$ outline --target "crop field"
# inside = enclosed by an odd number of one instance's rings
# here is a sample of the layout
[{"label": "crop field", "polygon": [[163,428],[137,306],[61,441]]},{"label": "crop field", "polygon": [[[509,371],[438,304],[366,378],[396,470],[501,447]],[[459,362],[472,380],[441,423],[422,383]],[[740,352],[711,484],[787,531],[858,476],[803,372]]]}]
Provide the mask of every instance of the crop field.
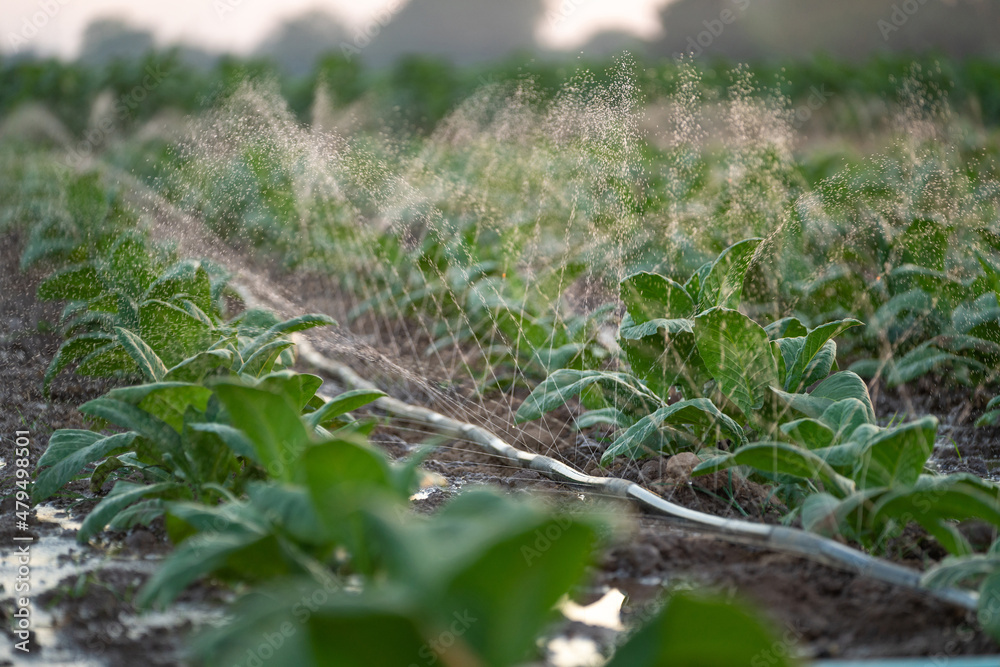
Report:
[{"label": "crop field", "polygon": [[75,665],[578,667],[846,665],[860,659],[918,657],[957,667],[1000,652],[1000,69],[995,62],[878,58],[855,66],[824,59],[764,67],[616,58],[605,62],[454,67],[415,57],[377,75],[333,54],[303,78],[280,77],[265,64],[234,59],[197,71],[168,53],[102,67],[39,61],[0,62],[0,539],[3,543],[0,664]]}]

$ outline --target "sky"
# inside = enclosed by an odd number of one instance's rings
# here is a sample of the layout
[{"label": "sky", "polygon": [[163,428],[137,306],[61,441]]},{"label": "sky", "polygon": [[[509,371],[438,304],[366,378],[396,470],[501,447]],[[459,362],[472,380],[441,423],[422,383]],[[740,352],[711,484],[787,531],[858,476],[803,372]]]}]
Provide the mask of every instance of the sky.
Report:
[{"label": "sky", "polygon": [[[73,58],[79,50],[83,29],[93,18],[118,16],[139,27],[152,31],[159,45],[184,42],[214,49],[247,54],[280,22],[313,9],[324,9],[351,26],[362,26],[378,12],[406,0],[280,0],[179,0],[140,2],[136,0],[2,0],[3,9],[0,13],[0,52],[8,54],[30,49],[42,54]],[[547,12],[538,25],[537,37],[542,44],[552,48],[570,50],[583,44],[598,31],[610,29],[626,31],[644,38],[653,38],[661,31],[657,11],[670,0],[546,0]]]}]

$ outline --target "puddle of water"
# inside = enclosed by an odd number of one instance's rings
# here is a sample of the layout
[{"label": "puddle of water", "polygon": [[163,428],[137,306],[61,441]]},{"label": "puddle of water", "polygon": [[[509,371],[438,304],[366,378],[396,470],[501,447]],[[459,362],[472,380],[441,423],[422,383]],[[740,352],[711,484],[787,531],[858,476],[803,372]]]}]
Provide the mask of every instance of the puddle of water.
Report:
[{"label": "puddle of water", "polygon": [[547,664],[553,667],[599,667],[607,662],[601,649],[608,647],[615,636],[625,630],[621,617],[621,609],[626,597],[620,589],[614,588],[605,592],[603,596],[589,605],[581,605],[567,598],[560,602],[558,606],[564,617],[569,621],[585,625],[594,632],[592,637],[585,631],[573,630],[572,635],[568,634],[568,629],[548,640],[545,645],[547,656]]},{"label": "puddle of water", "polygon": [[36,518],[43,525],[36,527],[37,538],[29,543],[30,590],[16,592],[13,583],[17,580],[19,564],[13,554],[4,557],[0,567],[0,582],[5,583],[4,596],[25,595],[30,598],[31,629],[34,633],[31,643],[31,653],[15,650],[12,641],[5,641],[0,654],[16,664],[42,664],[54,667],[96,667],[102,664],[66,647],[65,642],[59,642],[57,624],[52,613],[42,605],[40,598],[44,593],[54,590],[60,581],[68,576],[89,571],[98,557],[76,543],[75,532],[80,523],[72,520],[64,510],[43,505],[36,508]]},{"label": "puddle of water", "polygon": [[436,487],[428,487],[421,490],[411,495],[409,498],[410,501],[418,501],[425,500],[429,498],[436,493],[440,491],[440,489]]},{"label": "puddle of water", "polygon": [[[80,578],[91,572],[104,572],[115,569],[139,575],[150,574],[156,569],[158,557],[151,559],[113,555],[76,543],[76,532],[82,523],[70,517],[65,510],[47,505],[35,507],[35,515],[40,525],[35,527],[36,539],[30,543],[30,592],[18,592],[14,590],[19,564],[13,554],[5,553],[0,566],[0,583],[5,584],[1,598],[26,595],[30,598],[31,629],[34,633],[29,654],[16,650],[9,636],[5,636],[0,649],[0,663],[6,660],[18,665],[44,665],[48,667],[103,667],[106,662],[88,655],[86,650],[73,644],[61,635],[59,605],[50,611],[41,602],[42,595],[56,590],[60,582],[69,577]],[[127,639],[135,641],[150,633],[164,632],[189,620],[195,627],[217,621],[222,615],[222,609],[190,604],[176,604],[167,612],[146,613],[141,615],[122,614],[119,619]]]},{"label": "puddle of water", "polygon": [[583,606],[567,599],[560,606],[560,610],[567,619],[591,626],[605,628],[620,632],[625,629],[621,621],[621,608],[626,596],[618,588],[607,591],[600,599],[589,605]]},{"label": "puddle of water", "polygon": [[550,641],[547,647],[548,651],[548,663],[553,667],[599,667],[605,664],[606,660],[601,654],[597,642],[587,637],[556,637]]}]

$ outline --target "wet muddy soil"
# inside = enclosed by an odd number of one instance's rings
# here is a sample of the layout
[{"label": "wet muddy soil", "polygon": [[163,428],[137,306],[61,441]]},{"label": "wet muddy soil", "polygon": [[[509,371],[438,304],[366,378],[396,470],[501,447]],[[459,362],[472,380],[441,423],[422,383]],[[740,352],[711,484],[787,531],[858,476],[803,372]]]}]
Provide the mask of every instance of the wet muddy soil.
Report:
[{"label": "wet muddy soil", "polygon": [[[32,467],[55,429],[85,426],[75,406],[108,390],[110,383],[85,380],[66,372],[54,384],[50,398],[41,395],[41,378],[60,341],[53,331],[61,305],[38,303],[33,297],[42,272],[18,270],[18,239],[7,237],[0,247],[0,365],[3,409],[0,418],[0,542],[4,556],[0,614],[7,639],[0,648],[0,664],[77,665],[184,665],[183,649],[193,631],[217,621],[229,592],[206,584],[191,588],[169,614],[139,614],[131,603],[134,594],[170,547],[158,526],[109,535],[87,546],[74,541],[76,525],[97,500],[82,481],[34,512],[27,534],[13,527],[13,436],[16,430],[30,430]],[[755,602],[789,644],[808,657],[948,655],[997,652],[997,647],[978,630],[974,618],[962,611],[915,593],[767,550],[735,544],[679,528],[658,517],[638,514],[633,507],[547,480],[536,473],[515,468],[467,443],[445,442],[425,466],[436,481],[414,497],[416,510],[432,512],[465,486],[484,483],[514,494],[532,494],[574,511],[598,512],[617,527],[596,563],[591,584],[580,602],[591,602],[613,588],[628,594],[622,613],[626,624],[646,615],[663,590],[696,583]],[[593,473],[606,443],[598,432],[574,432],[569,407],[544,424],[515,425],[511,416],[525,393],[523,389],[482,399],[473,397],[470,386],[441,375],[422,354],[426,331],[395,331],[411,350],[392,349],[392,366],[407,373],[395,375],[378,361],[386,349],[373,332],[362,327],[355,334],[326,341],[326,349],[400,393],[400,397],[490,428],[513,444],[558,458]],[[606,472],[634,480],[679,503],[705,512],[776,522],[781,512],[759,487],[745,482],[690,485],[680,462],[658,461],[622,464]],[[27,657],[12,650],[11,547],[15,533],[33,536],[34,653]],[[373,438],[393,456],[403,456],[431,436],[418,427],[397,423],[378,428]],[[605,647],[615,633],[575,622],[562,629],[560,641],[583,637]],[[317,310],[330,295],[319,283],[302,310]],[[988,441],[975,434],[974,443],[986,461],[991,456]],[[918,568],[930,556],[910,552],[904,562]],[[333,382],[324,391],[336,392]]]},{"label": "wet muddy soil", "polygon": [[[41,269],[18,271],[20,238],[8,236],[0,244],[0,477],[0,550],[3,554],[0,577],[0,621],[4,637],[0,647],[0,664],[60,666],[137,665],[179,665],[184,640],[193,625],[217,617],[222,606],[197,587],[170,613],[140,616],[130,601],[169,546],[162,530],[139,528],[126,534],[110,534],[92,545],[79,545],[75,538],[80,519],[98,502],[83,481],[72,482],[65,491],[29,512],[27,529],[16,524],[16,469],[21,466],[14,456],[16,434],[27,432],[29,441],[29,469],[33,469],[54,429],[87,427],[76,407],[113,387],[110,381],[88,380],[66,371],[53,382],[49,397],[42,394],[42,377],[61,340],[55,332],[62,304],[38,302],[33,296],[44,273]],[[11,633],[18,608],[15,597],[28,597],[30,620],[29,653],[14,647],[23,640]],[[28,548],[27,576],[18,570],[24,564],[16,555],[21,547]],[[31,587],[19,590],[18,583]]]}]

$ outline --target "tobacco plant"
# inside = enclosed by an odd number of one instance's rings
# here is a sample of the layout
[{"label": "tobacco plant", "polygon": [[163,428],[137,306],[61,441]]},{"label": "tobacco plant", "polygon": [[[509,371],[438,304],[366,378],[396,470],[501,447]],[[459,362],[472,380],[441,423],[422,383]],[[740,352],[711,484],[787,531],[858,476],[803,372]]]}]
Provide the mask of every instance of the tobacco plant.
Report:
[{"label": "tobacco plant", "polygon": [[141,237],[127,233],[118,238],[107,254],[93,260],[57,271],[39,286],[39,299],[69,301],[62,314],[61,329],[67,339],[60,347],[45,374],[44,385],[46,390],[57,374],[72,363],[78,363],[77,372],[82,375],[140,375],[150,380],[194,354],[211,346],[217,338],[214,330],[221,323],[224,274],[210,265],[184,260],[165,268],[158,265]]},{"label": "tobacco plant", "polygon": [[[293,401],[313,429],[322,430],[325,426],[348,427],[342,415],[378,397],[370,392],[351,392],[331,402],[315,395],[323,381],[318,377],[281,369],[280,353],[291,344],[283,333],[330,323],[326,316],[305,316],[274,325],[240,347],[232,341],[188,358],[151,383],[114,389],[104,396],[80,406],[82,414],[125,431],[109,435],[92,430],[64,429],[55,432],[38,464],[39,473],[32,492],[36,503],[54,494],[89,464],[98,464],[90,476],[90,488],[96,492],[110,479],[118,479],[111,491],[88,516],[78,535],[84,541],[111,522],[116,529],[151,520],[162,513],[162,500],[181,497],[210,502],[234,493],[240,494],[248,481],[276,473],[266,469],[284,465],[274,452],[255,449],[252,440],[233,428],[234,417],[220,402],[232,382],[251,384],[263,390],[278,391]],[[150,368],[157,368],[153,351],[144,350]],[[241,349],[248,359],[237,363]]]},{"label": "tobacco plant", "polygon": [[624,430],[603,455],[602,465],[621,455],[635,457],[658,452],[670,452],[724,443],[745,444],[751,435],[761,436],[772,432],[786,419],[789,405],[815,384],[810,395],[816,401],[867,395],[867,389],[856,375],[849,372],[829,373],[837,366],[835,336],[860,322],[844,319],[808,329],[796,318],[782,319],[764,328],[736,309],[740,301],[744,278],[761,240],[751,239],[735,244],[697,270],[683,285],[655,273],[641,272],[623,280],[620,292],[626,311],[618,331],[630,372],[559,370],[538,386],[517,410],[518,421],[535,419],[581,393],[586,406],[596,408],[578,419],[580,427],[605,422]]},{"label": "tobacco plant", "polygon": [[[167,528],[177,548],[139,593],[138,604],[165,606],[193,581],[206,575],[260,586],[234,604],[231,623],[198,638],[195,651],[209,664],[228,663],[245,655],[259,636],[282,636],[281,659],[298,664],[397,664],[459,656],[471,664],[514,665],[529,658],[545,625],[555,619],[553,605],[580,583],[597,541],[596,524],[585,518],[554,515],[535,506],[481,490],[465,491],[431,516],[416,516],[407,507],[407,498],[416,487],[421,454],[396,464],[358,437],[317,436],[285,397],[256,387],[232,385],[219,397],[232,415],[252,415],[237,422],[260,451],[284,451],[289,464],[281,477],[249,483],[245,500],[232,498],[219,506],[180,500],[166,503]],[[714,655],[740,661],[768,648],[770,632],[738,605],[678,594],[647,628],[619,649],[618,664],[659,665],[658,654]],[[713,637],[694,638],[681,631],[685,624],[709,615],[713,618]],[[744,640],[724,648],[718,637],[735,632]],[[377,640],[392,631],[392,642]]]}]

